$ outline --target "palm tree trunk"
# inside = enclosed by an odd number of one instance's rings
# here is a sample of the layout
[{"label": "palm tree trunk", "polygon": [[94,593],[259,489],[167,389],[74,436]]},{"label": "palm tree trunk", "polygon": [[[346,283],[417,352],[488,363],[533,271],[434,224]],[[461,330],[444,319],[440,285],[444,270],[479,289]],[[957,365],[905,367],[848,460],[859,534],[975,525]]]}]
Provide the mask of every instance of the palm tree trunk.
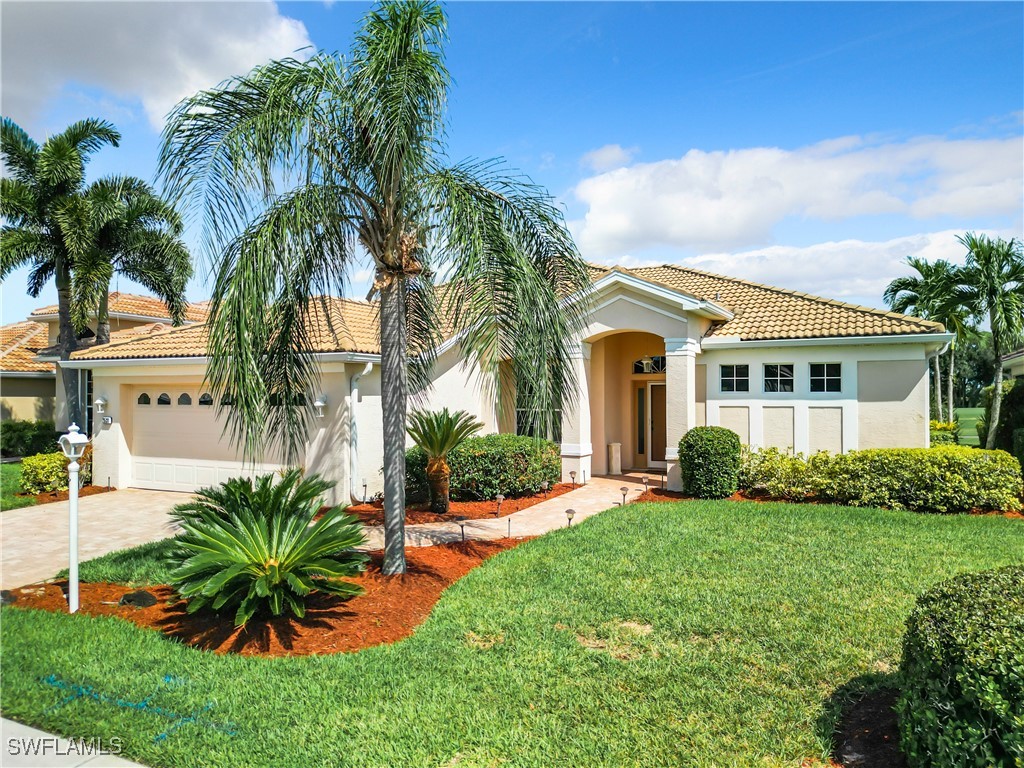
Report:
[{"label": "palm tree trunk", "polygon": [[956,417],[954,405],[954,386],[955,364],[955,348],[951,342],[949,353],[947,386],[947,401],[948,417],[947,421],[951,423],[955,421]]},{"label": "palm tree trunk", "polygon": [[399,276],[390,277],[381,289],[380,317],[382,354],[381,359],[383,424],[384,482],[384,555],[382,571],[385,576],[406,573],[404,541],[405,505],[405,447],[408,388],[406,360],[407,352],[406,304],[403,281]]},{"label": "palm tree trunk", "polygon": [[937,354],[932,357],[933,367],[933,386],[934,408],[934,418],[941,421],[943,417],[942,404],[942,381],[940,364],[938,355]]},{"label": "palm tree trunk", "polygon": [[430,458],[427,464],[426,473],[430,495],[430,511],[438,514],[448,514],[450,510],[450,470],[449,466],[443,457]]},{"label": "palm tree trunk", "polygon": [[100,298],[97,316],[96,344],[105,344],[109,342],[110,338],[109,305],[109,285],[107,290],[103,292]]},{"label": "palm tree trunk", "polygon": [[[66,259],[58,259],[55,272],[55,280],[58,298],[59,333],[58,342],[59,360],[69,360],[76,347],[76,336],[71,318],[71,272]],[[64,386],[69,422],[81,425],[82,415],[79,384],[80,378],[77,370],[61,367],[61,375]]]},{"label": "palm tree trunk", "polygon": [[990,318],[990,323],[993,328],[992,337],[996,363],[995,367],[994,388],[992,402],[988,420],[988,430],[985,448],[989,450],[994,450],[999,424],[1002,395],[1003,372],[1001,340],[995,330],[994,318]]}]

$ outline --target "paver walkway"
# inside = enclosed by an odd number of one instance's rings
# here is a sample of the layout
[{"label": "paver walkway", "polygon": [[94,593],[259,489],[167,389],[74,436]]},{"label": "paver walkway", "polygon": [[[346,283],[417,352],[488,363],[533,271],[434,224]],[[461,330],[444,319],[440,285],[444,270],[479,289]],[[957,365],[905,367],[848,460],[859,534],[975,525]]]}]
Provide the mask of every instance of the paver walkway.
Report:
[{"label": "paver walkway", "polygon": [[[465,539],[495,539],[505,537],[537,536],[567,525],[566,510],[571,508],[576,512],[571,523],[576,524],[588,517],[622,503],[622,487],[627,487],[627,503],[644,492],[644,485],[634,477],[593,477],[585,486],[504,517],[472,520],[465,521]],[[454,522],[406,525],[406,545],[411,546],[425,546],[461,540],[463,535],[460,525]],[[383,529],[379,526],[367,527],[368,542],[361,548],[368,550],[383,548]]]},{"label": "paver walkway", "polygon": [[[168,537],[174,533],[168,514],[173,506],[188,499],[190,494],[171,492],[128,489],[84,497],[79,500],[79,558],[80,562],[117,550]],[[68,566],[68,537],[69,503],[64,501],[0,512],[0,587],[7,589],[51,578],[61,569]]]},{"label": "paver walkway", "polygon": [[4,743],[0,755],[0,764],[6,768],[140,768],[140,764],[129,761],[114,755],[88,754],[92,745],[88,740],[72,744],[70,740],[54,736],[45,732],[4,718],[0,720],[0,737]]}]

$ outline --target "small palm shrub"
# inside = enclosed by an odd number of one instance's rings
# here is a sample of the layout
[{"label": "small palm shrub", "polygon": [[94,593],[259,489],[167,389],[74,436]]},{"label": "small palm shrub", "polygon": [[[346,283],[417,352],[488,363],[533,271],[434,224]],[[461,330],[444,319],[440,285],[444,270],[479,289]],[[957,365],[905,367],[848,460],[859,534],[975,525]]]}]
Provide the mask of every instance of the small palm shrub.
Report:
[{"label": "small palm shrub", "polygon": [[189,613],[205,608],[234,610],[234,626],[244,626],[256,613],[280,615],[286,610],[304,617],[306,597],[318,591],[351,598],[362,591],[358,585],[342,580],[357,574],[365,567],[367,556],[353,549],[365,541],[361,525],[340,507],[333,507],[316,519],[322,507],[321,493],[332,485],[317,477],[303,478],[298,470],[286,473],[278,484],[272,487],[273,475],[260,476],[254,485],[246,479],[235,478],[218,487],[200,490],[197,500],[179,506],[174,512],[183,529],[172,557],[171,584],[186,602]]},{"label": "small palm shrub", "polygon": [[901,693],[897,706],[903,752],[911,768],[937,768],[941,766],[986,766],[1010,768],[1024,764],[1024,566],[1017,565],[975,574],[964,574],[940,583],[920,597],[908,620],[901,659]]},{"label": "small palm shrub", "polygon": [[741,459],[741,443],[737,434],[722,426],[694,427],[679,442],[679,463],[683,485],[686,492],[700,498],[726,498],[738,490],[738,475]]},{"label": "small palm shrub", "polygon": [[425,472],[428,487],[430,511],[440,514],[448,514],[450,507],[450,484],[451,470],[447,460],[449,453],[482,428],[483,424],[464,411],[451,412],[445,408],[440,411],[417,410],[409,414],[408,434],[427,457]]}]

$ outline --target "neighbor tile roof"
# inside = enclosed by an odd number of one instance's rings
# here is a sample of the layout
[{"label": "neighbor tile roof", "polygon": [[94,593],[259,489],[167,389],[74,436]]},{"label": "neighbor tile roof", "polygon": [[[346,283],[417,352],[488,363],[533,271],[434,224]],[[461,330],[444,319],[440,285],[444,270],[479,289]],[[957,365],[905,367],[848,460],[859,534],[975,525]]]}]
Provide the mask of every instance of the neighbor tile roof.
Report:
[{"label": "neighbor tile roof", "polygon": [[[761,340],[916,334],[943,331],[940,324],[895,313],[855,305],[673,265],[627,269],[590,265],[590,276],[595,281],[615,270],[668,288],[682,294],[711,302],[732,312],[733,319],[712,327],[709,336],[735,336],[747,340]],[[311,338],[315,352],[337,351],[380,354],[377,303],[350,299],[328,298],[328,313],[324,312],[319,300],[314,302]],[[151,333],[140,337],[113,339],[110,344],[75,352],[74,359],[126,359],[180,357],[201,357],[207,355],[207,327],[201,324]]]},{"label": "neighbor tile roof", "polygon": [[[112,291],[109,295],[108,304],[108,310],[111,315],[122,314],[164,320],[170,320],[169,311],[165,303],[153,297]],[[189,322],[203,322],[208,314],[207,301],[194,304],[190,304],[185,308],[185,319]],[[51,305],[34,310],[29,318],[53,317],[58,314],[58,305]]]},{"label": "neighbor tile roof", "polygon": [[48,328],[46,324],[29,321],[24,321],[0,327],[0,371],[24,373],[55,373],[54,364],[35,360],[36,353],[48,345]]},{"label": "neighbor tile roof", "polygon": [[667,264],[663,266],[635,268],[628,271],[686,294],[715,303],[732,311],[734,319],[714,326],[707,335],[737,337],[746,340],[766,340],[934,333],[944,331],[942,324],[883,310],[874,309],[679,266]]}]

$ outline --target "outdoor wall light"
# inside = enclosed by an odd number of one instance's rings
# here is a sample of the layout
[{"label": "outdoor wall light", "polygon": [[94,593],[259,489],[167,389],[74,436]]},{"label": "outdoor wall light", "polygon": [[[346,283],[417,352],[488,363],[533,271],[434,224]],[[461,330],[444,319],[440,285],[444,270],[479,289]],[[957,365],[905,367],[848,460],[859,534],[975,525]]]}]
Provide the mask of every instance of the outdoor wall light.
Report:
[{"label": "outdoor wall light", "polygon": [[626,498],[629,488],[625,486],[624,486],[620,488],[620,490],[622,494],[622,505],[624,506],[626,502]]},{"label": "outdoor wall light", "polygon": [[315,409],[317,418],[324,418],[325,414],[325,408],[327,404],[327,397],[325,394],[321,394],[316,400],[313,405]]},{"label": "outdoor wall light", "polygon": [[571,508],[568,508],[565,513],[567,518],[567,527],[571,527],[572,521],[575,515],[575,510]]},{"label": "outdoor wall light", "polygon": [[495,515],[496,517],[500,516],[501,505],[505,498],[504,495],[499,493],[496,497],[497,506]]},{"label": "outdoor wall light", "polygon": [[575,470],[573,470],[569,472],[571,479],[573,487],[575,487],[576,481],[576,474],[577,474]]},{"label": "outdoor wall light", "polygon": [[648,374],[651,373],[653,369],[653,359],[649,355],[645,355],[640,361],[642,365],[644,374]]},{"label": "outdoor wall light", "polygon": [[101,414],[105,413],[105,409],[108,403],[107,399],[101,396],[94,399],[94,405],[96,413]]}]

